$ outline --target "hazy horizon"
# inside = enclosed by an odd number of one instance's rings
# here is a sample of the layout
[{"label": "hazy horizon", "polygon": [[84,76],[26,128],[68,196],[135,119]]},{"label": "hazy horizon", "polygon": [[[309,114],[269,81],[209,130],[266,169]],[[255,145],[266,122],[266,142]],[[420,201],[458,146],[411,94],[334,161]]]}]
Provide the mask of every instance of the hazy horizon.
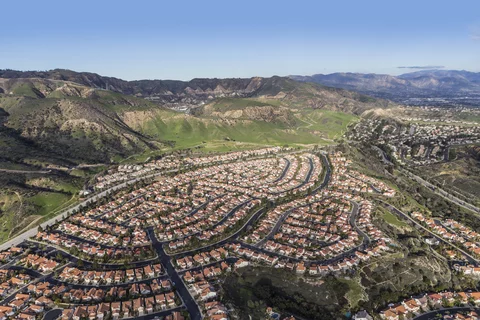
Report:
[{"label": "hazy horizon", "polygon": [[[404,74],[425,71],[433,71],[437,70],[442,71],[455,71],[476,72],[480,71],[474,71],[462,69],[463,70],[440,68],[432,69],[426,68],[418,69],[412,68],[408,68],[409,71],[405,71],[401,72],[397,74],[377,73],[371,72],[360,72],[342,71],[327,73],[296,74],[281,75],[277,74],[262,76],[255,75],[243,77],[199,77],[187,79],[163,78],[149,78],[127,79],[117,76],[109,74],[103,74],[94,70],[74,70],[60,67],[51,69],[43,70],[25,69],[25,70],[10,68],[0,68],[0,70],[10,70],[26,72],[30,71],[37,72],[46,72],[56,70],[67,70],[79,73],[94,73],[99,75],[103,77],[116,78],[121,80],[130,81],[154,80],[177,81],[190,81],[194,79],[211,79],[215,78],[220,79],[251,78],[258,77],[267,78],[276,76],[280,77],[299,76],[311,76],[319,74],[330,75],[338,73],[367,74],[398,76]],[[402,69],[407,70],[407,68]]]},{"label": "hazy horizon", "polygon": [[18,70],[45,70],[59,68],[92,72],[128,80],[141,79],[166,79],[189,80],[195,78],[243,78],[256,76],[329,74],[336,72],[354,72],[398,75],[426,67],[437,66],[446,69],[480,71],[480,3],[476,1],[462,1],[454,3],[422,2],[409,0],[398,3],[380,1],[328,3],[312,1],[299,1],[294,4],[280,1],[246,1],[241,4],[226,4],[220,1],[168,3],[149,1],[133,4],[125,1],[101,2],[85,1],[71,10],[64,2],[53,0],[46,3],[30,1],[20,3],[10,2],[3,5],[5,15],[2,20],[4,32],[0,37],[3,47],[0,53],[0,67]]}]

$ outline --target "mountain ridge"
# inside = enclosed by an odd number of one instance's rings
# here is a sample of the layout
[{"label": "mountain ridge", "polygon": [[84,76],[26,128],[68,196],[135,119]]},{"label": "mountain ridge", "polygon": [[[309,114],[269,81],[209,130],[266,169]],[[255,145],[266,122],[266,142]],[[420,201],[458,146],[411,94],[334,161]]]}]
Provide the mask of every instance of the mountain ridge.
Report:
[{"label": "mountain ridge", "polygon": [[386,99],[408,104],[415,99],[423,99],[422,103],[428,98],[442,98],[450,100],[446,102],[452,104],[457,104],[459,98],[464,98],[465,95],[472,95],[474,99],[459,102],[468,105],[477,105],[480,98],[480,73],[466,71],[464,70],[440,70],[424,70],[407,73],[397,76],[382,74],[345,73],[321,74],[315,74],[311,76],[299,76],[293,75],[288,77],[297,81],[318,83],[323,85],[337,87],[348,90],[352,90],[379,98]]},{"label": "mountain ridge", "polygon": [[[302,91],[302,93],[312,97],[312,99],[306,99],[309,107],[323,107],[323,103],[316,101],[315,95],[333,98],[334,94],[339,96],[337,100],[344,98],[353,100],[361,105],[374,102],[371,98],[358,93],[350,92],[337,88],[331,88],[320,85],[300,87],[296,82],[286,77],[275,76],[267,78],[258,77],[246,78],[233,78],[221,79],[197,78],[189,81],[169,80],[142,80],[128,81],[111,77],[106,77],[93,73],[81,73],[64,69],[55,69],[48,71],[28,71],[0,70],[0,87],[3,91],[8,93],[10,89],[2,85],[2,78],[4,83],[33,79],[42,79],[61,82],[66,81],[96,89],[107,89],[114,92],[139,97],[167,106],[198,106],[218,98],[231,97],[249,98],[262,97],[281,99],[287,98],[291,100],[292,95],[298,94],[294,91]],[[336,104],[333,100],[329,99],[329,105]],[[383,101],[381,105],[386,106],[389,102]],[[365,107],[360,107],[358,112],[364,111]],[[347,111],[351,111],[355,108],[351,108]]]}]

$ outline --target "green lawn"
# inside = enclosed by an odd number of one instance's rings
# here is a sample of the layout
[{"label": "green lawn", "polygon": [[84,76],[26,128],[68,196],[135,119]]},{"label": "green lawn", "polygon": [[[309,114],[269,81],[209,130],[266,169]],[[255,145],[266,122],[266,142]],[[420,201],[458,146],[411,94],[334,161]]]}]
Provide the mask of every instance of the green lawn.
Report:
[{"label": "green lawn", "polygon": [[357,116],[341,112],[327,110],[311,109],[305,109],[295,115],[306,124],[298,128],[301,130],[312,130],[320,132],[324,136],[329,139],[339,138],[346,130],[348,125],[354,121],[359,120]]},{"label": "green lawn", "polygon": [[396,226],[400,228],[408,227],[408,224],[402,220],[399,220],[398,217],[393,214],[389,211],[385,211],[382,216],[385,221],[390,224]]},{"label": "green lawn", "polygon": [[281,106],[281,101],[272,99],[265,100],[267,99],[242,98],[221,98],[217,100],[212,104],[214,110],[219,111],[234,110],[243,109],[247,107],[252,107],[273,106]]},{"label": "green lawn", "polygon": [[60,208],[71,199],[71,196],[66,194],[50,192],[41,192],[27,200],[38,207],[40,209],[34,214],[42,215],[46,215],[55,211]]},{"label": "green lawn", "polygon": [[174,149],[180,149],[213,144],[212,149],[219,151],[230,151],[230,142],[239,142],[247,144],[266,145],[307,145],[312,144],[325,145],[333,143],[332,139],[339,138],[347,128],[348,124],[356,120],[356,116],[331,111],[307,109],[296,114],[298,125],[294,127],[281,123],[233,119],[213,119],[199,118],[188,115],[178,114],[173,116],[169,111],[161,112],[145,121],[136,124],[135,129],[158,140],[173,142]]},{"label": "green lawn", "polygon": [[22,199],[18,197],[13,194],[0,194],[0,208],[2,212],[0,219],[0,242],[6,240],[10,232],[15,225],[15,211],[19,208]]}]

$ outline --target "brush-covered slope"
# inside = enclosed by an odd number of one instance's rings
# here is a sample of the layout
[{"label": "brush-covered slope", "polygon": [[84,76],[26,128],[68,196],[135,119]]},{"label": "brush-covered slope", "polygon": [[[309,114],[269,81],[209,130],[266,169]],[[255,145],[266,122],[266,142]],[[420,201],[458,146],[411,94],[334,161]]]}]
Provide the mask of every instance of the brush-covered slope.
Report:
[{"label": "brush-covered slope", "polygon": [[[162,107],[145,99],[90,87],[66,80],[53,80],[42,78],[20,78],[0,79],[0,86],[4,93],[0,95],[0,107],[5,113],[4,127],[14,131],[22,138],[33,143],[40,148],[64,159],[94,162],[105,162],[150,150],[172,147],[190,147],[212,141],[237,141],[262,144],[281,144],[286,143],[309,144],[322,143],[340,135],[353,116],[347,114],[385,106],[388,102],[339,89],[328,88],[309,83],[299,83],[288,78],[272,77],[273,78],[191,80],[189,88],[195,88],[196,92],[206,93],[200,87],[215,87],[217,92],[220,81],[233,97],[216,98],[210,97],[204,102],[193,106],[191,115],[185,115]],[[317,124],[314,119],[319,119]]]},{"label": "brush-covered slope", "polygon": [[[365,110],[374,107],[384,107],[388,105],[387,101],[370,98],[364,95],[339,89],[325,87],[321,85],[308,83],[300,83],[288,78],[275,76],[270,78],[255,77],[242,79],[238,78],[222,79],[194,79],[190,81],[158,80],[150,80],[128,81],[110,77],[105,77],[97,74],[58,69],[47,71],[26,71],[0,70],[0,77],[12,82],[16,79],[20,81],[25,78],[32,78],[49,79],[58,82],[72,82],[86,87],[107,89],[114,92],[145,98],[163,105],[198,106],[212,101],[218,98],[264,98],[281,100],[284,106],[303,108],[321,108],[346,112],[360,113]],[[11,89],[0,86],[6,92]]]},{"label": "brush-covered slope", "polygon": [[56,81],[41,79],[14,79],[0,82],[0,87],[9,94],[0,94],[0,109],[4,114],[3,126],[16,132],[23,138],[34,143],[43,150],[56,154],[64,158],[97,161],[109,161],[111,157],[118,155],[123,156],[144,151],[150,148],[156,148],[162,145],[159,141],[153,140],[132,129],[122,121],[120,115],[127,110],[159,109],[159,107],[145,100],[108,91],[97,90],[69,82]]},{"label": "brush-covered slope", "polygon": [[[78,74],[72,73],[72,77],[60,76],[56,79],[15,77],[0,79],[0,196],[0,241],[72,203],[78,198],[78,192],[98,172],[107,168],[106,164],[138,154],[142,158],[174,149],[197,148],[204,150],[226,151],[270,145],[307,145],[330,144],[346,130],[347,125],[356,119],[355,115],[337,111],[360,112],[364,109],[383,106],[384,101],[371,99],[351,92],[327,88],[312,84],[300,84],[292,80],[277,77],[269,78],[235,79],[219,80],[215,79],[193,80],[187,83],[146,81],[142,85],[142,95],[149,92],[171,97],[169,101],[194,101],[192,114],[178,113],[145,99],[117,92],[96,88],[96,82],[103,79],[90,74],[77,78]],[[82,162],[101,165],[93,168],[81,166]],[[126,86],[125,92],[132,84],[118,80]],[[168,91],[163,91],[159,83],[167,86]]]}]

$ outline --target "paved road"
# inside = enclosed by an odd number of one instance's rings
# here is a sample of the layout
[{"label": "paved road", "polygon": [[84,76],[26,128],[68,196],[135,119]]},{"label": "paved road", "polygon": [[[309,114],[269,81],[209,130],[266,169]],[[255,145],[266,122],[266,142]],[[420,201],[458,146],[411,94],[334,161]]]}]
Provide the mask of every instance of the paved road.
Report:
[{"label": "paved road", "polygon": [[[442,197],[448,201],[452,202],[466,209],[474,212],[480,215],[480,208],[479,208],[456,197],[432,184],[420,177],[414,174],[409,171],[400,168],[399,171],[417,182],[433,191],[436,194]],[[388,164],[393,165],[393,163],[389,161],[384,151],[379,148],[375,146],[372,146],[373,149],[377,150],[382,157],[383,161]],[[448,151],[446,151],[445,159],[448,159]],[[453,144],[445,149],[448,150]]]},{"label": "paved road", "polygon": [[290,162],[288,159],[284,158],[285,162],[286,160],[286,165],[283,171],[282,172],[282,173],[277,179],[272,182],[273,183],[275,183],[281,181],[284,177],[288,171],[289,168],[291,163]]},{"label": "paved road", "polygon": [[[356,224],[356,220],[358,216],[359,210],[359,205],[355,201],[351,201],[352,205],[352,210],[350,214],[349,222],[363,238],[362,243],[359,245],[328,259],[315,260],[311,260],[305,261],[308,266],[309,264],[324,265],[329,265],[334,263],[340,261],[345,258],[354,255],[357,250],[365,250],[368,246],[371,241],[367,234],[358,228]],[[253,245],[240,242],[241,245],[252,250],[259,251],[266,254],[277,256],[277,257],[286,259],[290,261],[297,262],[303,261],[305,260],[299,258],[288,256],[275,252],[267,250],[263,248],[259,248],[256,243]]]},{"label": "paved road", "polygon": [[394,165],[388,158],[386,154],[383,150],[376,146],[372,146],[372,149],[376,150],[382,158],[382,160],[385,164],[390,165]]},{"label": "paved road", "polygon": [[253,245],[255,247],[261,247],[277,233],[281,226],[287,218],[291,213],[294,210],[304,206],[300,206],[293,208],[286,211],[282,214],[281,215],[272,229],[264,238]]},{"label": "paved road", "polygon": [[[171,170],[153,173],[148,175],[135,178],[118,184],[98,193],[78,204],[66,210],[47,221],[41,224],[41,227],[45,229],[48,226],[53,224],[57,221],[63,220],[71,214],[76,210],[77,211],[88,203],[94,202],[108,195],[107,194],[118,190],[142,180],[156,177],[160,175],[176,172],[180,169],[173,169]],[[0,245],[0,251],[8,249],[11,247],[16,246],[23,242],[23,241],[36,235],[38,231],[38,227],[33,227],[32,229],[28,230],[21,234],[7,241]],[[266,158],[265,156],[254,156],[247,159],[250,160]],[[234,162],[239,160],[237,159],[233,161],[224,161],[219,164]],[[290,153],[305,152],[303,151],[296,151],[294,152],[288,152]],[[206,167],[209,165],[199,166],[202,167]],[[216,165],[213,162],[212,165]]]},{"label": "paved road", "polygon": [[170,241],[175,240],[181,240],[189,237],[198,235],[205,231],[211,230],[218,226],[222,224],[236,212],[248,203],[252,201],[253,200],[249,199],[237,205],[232,209],[220,220],[214,224],[204,230],[200,231],[181,237],[170,240],[164,241],[159,241],[163,244],[169,243]]},{"label": "paved road", "polygon": [[436,194],[442,197],[448,201],[452,202],[468,210],[475,212],[476,214],[480,214],[480,208],[477,207],[458,198],[458,197],[454,196],[447,192],[432,184],[420,177],[404,169],[400,169],[400,173],[401,172],[410,178],[413,179],[425,187],[429,188],[431,190]]},{"label": "paved road", "polygon": [[216,242],[211,244],[205,245],[205,246],[185,251],[172,254],[171,255],[172,257],[181,256],[192,254],[193,254],[199,251],[202,251],[211,247],[212,247],[225,244],[233,240],[238,238],[238,237],[248,226],[253,224],[265,211],[265,208],[261,208],[255,212],[245,223],[240,229],[231,235]]},{"label": "paved road", "polygon": [[44,281],[47,277],[51,275],[53,273],[49,273],[51,274],[43,275],[39,278],[35,279],[34,281],[30,282],[19,288],[3,299],[0,303],[0,305],[8,305],[9,302],[13,300],[17,293],[19,293],[26,289],[30,284],[33,284]]},{"label": "paved road", "polygon": [[199,307],[197,303],[188,290],[185,284],[172,264],[169,256],[167,256],[163,248],[163,245],[157,239],[153,231],[153,228],[146,229],[152,242],[153,247],[156,249],[161,262],[174,285],[177,291],[188,311],[190,315],[190,319],[195,320],[200,320],[203,318]]},{"label": "paved road", "polygon": [[327,157],[323,154],[321,154],[323,168],[325,169],[325,174],[322,183],[317,187],[313,190],[312,189],[312,194],[317,192],[321,189],[324,189],[328,184],[330,180],[331,174],[331,166],[329,162]]},{"label": "paved road", "polygon": [[13,173],[18,173],[33,174],[31,173],[40,174],[49,174],[53,171],[51,170],[46,170],[48,171],[43,170],[31,171],[26,170],[22,170],[4,169],[0,169],[0,172]]},{"label": "paved road", "polygon": [[234,257],[227,257],[227,258],[217,261],[210,262],[208,263],[198,265],[200,266],[195,266],[190,268],[179,270],[178,273],[182,275],[186,273],[187,272],[194,272],[199,271],[205,268],[213,266],[218,266],[223,262],[225,262],[229,264],[233,264],[239,260],[238,258]]},{"label": "paved road", "polygon": [[480,313],[480,308],[472,307],[455,307],[451,308],[448,308],[436,310],[431,311],[427,313],[425,313],[414,318],[412,319],[415,320],[435,320],[440,319],[435,315],[439,314],[444,315],[451,314],[457,312],[465,312],[474,311],[478,313]]},{"label": "paved road", "polygon": [[[222,245],[233,240],[237,239],[240,234],[249,226],[253,225],[266,211],[265,208],[261,208],[254,213],[246,222],[240,229],[233,234],[216,242],[202,247],[173,254],[171,256],[179,256],[194,253],[197,251],[206,249],[213,246]],[[330,177],[331,169],[327,159],[323,154],[322,156],[326,164],[326,173],[323,182],[315,189],[311,192],[313,193],[323,188],[328,184]],[[303,186],[309,179],[313,171],[313,163],[310,158],[310,169],[304,182],[293,189]]]},{"label": "paved road", "polygon": [[352,205],[352,210],[350,215],[350,219],[349,221],[352,227],[363,237],[361,249],[364,250],[367,248],[371,241],[368,235],[362,230],[357,226],[356,221],[358,216],[359,210],[359,205],[358,203],[354,201],[350,201]]},{"label": "paved road", "polygon": [[412,218],[407,214],[401,211],[395,207],[385,202],[380,200],[383,206],[389,210],[396,215],[408,220],[429,234],[433,237],[442,242],[453,247],[460,252],[466,257],[469,262],[477,266],[480,265],[480,261],[476,259],[468,253],[454,244],[446,240],[440,236],[434,233],[429,230]]},{"label": "paved road", "polygon": [[[55,245],[50,243],[45,243],[30,239],[26,240],[30,243],[38,245],[43,245],[47,247],[55,250],[61,252],[62,256],[68,258],[68,260],[77,264],[80,260],[82,264],[83,264],[84,268],[93,267],[93,262],[85,260],[70,253],[66,251],[66,249]],[[131,266],[134,268],[142,267],[156,262],[158,261],[158,257],[154,257],[152,258],[146,259],[139,261],[133,261],[126,263],[125,262],[119,263],[103,263],[99,262],[98,264],[100,268],[112,270],[124,269],[126,265]]]},{"label": "paved road", "polygon": [[152,281],[156,279],[160,281],[168,279],[169,277],[166,273],[156,277],[135,281],[118,283],[104,284],[86,284],[82,283],[80,284],[61,280],[53,277],[53,274],[45,279],[50,283],[56,285],[63,285],[70,288],[75,289],[86,289],[95,288],[99,289],[108,290],[113,287],[128,287],[134,284],[141,284],[143,283],[149,286]]},{"label": "paved road", "polygon": [[[259,241],[252,246],[254,247],[260,247],[273,237],[274,234],[278,231],[280,227],[292,211],[302,206],[290,209],[283,213],[277,221],[273,228],[265,238]],[[325,171],[323,182],[316,188],[312,192],[312,194],[318,192],[318,190],[325,188],[329,181],[331,173],[330,165],[326,156],[322,154],[321,156],[323,159]],[[310,158],[310,166],[311,164],[310,170],[305,181],[309,181],[313,168],[313,163]]]},{"label": "paved road", "polygon": [[43,318],[43,320],[54,320],[60,317],[62,313],[63,309],[53,309],[47,312],[46,312]]},{"label": "paved road", "polygon": [[143,315],[140,317],[122,318],[125,319],[138,319],[147,320],[158,319],[162,319],[167,316],[172,314],[173,312],[180,311],[184,308],[183,306],[175,308],[171,309],[170,309]]},{"label": "paved road", "polygon": [[[108,193],[113,192],[135,183],[141,180],[146,179],[167,173],[166,171],[161,173],[157,173],[142,177],[133,179],[110,188],[97,194],[92,197],[87,199],[80,203],[45,222],[41,224],[41,227],[45,229],[48,226],[54,224],[58,220],[62,220],[66,218],[76,210],[77,212],[83,205],[84,207],[87,203],[94,202],[108,195]],[[38,231],[38,226],[31,229],[0,245],[0,252],[14,246],[18,245],[24,241],[36,235]],[[170,172],[174,172],[177,170],[173,170]]]}]

